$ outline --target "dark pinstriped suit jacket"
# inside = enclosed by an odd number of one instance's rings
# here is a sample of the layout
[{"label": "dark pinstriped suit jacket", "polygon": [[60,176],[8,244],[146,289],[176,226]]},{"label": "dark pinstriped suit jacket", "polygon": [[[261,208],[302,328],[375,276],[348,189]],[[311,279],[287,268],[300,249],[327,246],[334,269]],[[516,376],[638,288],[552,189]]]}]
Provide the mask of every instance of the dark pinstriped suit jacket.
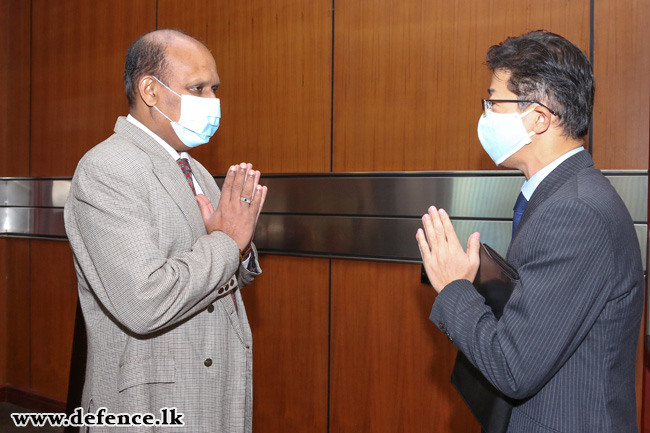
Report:
[{"label": "dark pinstriped suit jacket", "polygon": [[624,204],[606,178],[595,168],[589,153],[582,151],[566,160],[545,178],[533,194],[509,248],[507,259],[519,272],[521,280],[515,289],[499,322],[468,280],[458,280],[451,283],[437,296],[430,318],[495,386],[505,394],[521,401],[513,410],[508,432],[619,432],[636,432],[635,375],[636,350],[642,316],[644,280],[639,246],[631,218]]}]

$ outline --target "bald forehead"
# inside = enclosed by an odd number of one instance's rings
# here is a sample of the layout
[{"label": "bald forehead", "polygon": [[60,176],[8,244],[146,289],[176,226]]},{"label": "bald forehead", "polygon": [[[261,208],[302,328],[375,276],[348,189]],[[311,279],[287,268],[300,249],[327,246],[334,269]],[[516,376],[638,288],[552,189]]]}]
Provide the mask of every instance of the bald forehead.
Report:
[{"label": "bald forehead", "polygon": [[164,29],[152,32],[146,35],[152,43],[157,44],[163,49],[168,67],[168,72],[173,75],[180,69],[209,68],[216,68],[213,56],[206,46],[201,42],[194,38],[179,31],[171,29]]},{"label": "bald forehead", "polygon": [[158,30],[149,33],[144,37],[153,43],[158,44],[163,47],[166,51],[171,47],[183,49],[187,49],[191,48],[201,50],[209,51],[205,45],[196,39],[179,31],[171,29],[164,29]]}]

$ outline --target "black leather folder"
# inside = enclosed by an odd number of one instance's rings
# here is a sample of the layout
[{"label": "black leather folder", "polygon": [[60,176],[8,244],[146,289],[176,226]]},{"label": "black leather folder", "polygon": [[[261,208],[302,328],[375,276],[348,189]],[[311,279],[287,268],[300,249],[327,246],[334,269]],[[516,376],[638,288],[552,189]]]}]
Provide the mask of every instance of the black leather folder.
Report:
[{"label": "black leather folder", "polygon": [[[506,433],[514,401],[505,396],[493,386],[471,362],[459,350],[451,376],[451,382],[464,400],[485,432],[492,433]],[[480,253],[480,265],[477,275],[473,284],[479,294],[485,298],[485,304],[491,308],[496,318],[500,318],[514,288],[519,279],[517,271],[510,265],[495,251],[486,244],[481,244]]]}]

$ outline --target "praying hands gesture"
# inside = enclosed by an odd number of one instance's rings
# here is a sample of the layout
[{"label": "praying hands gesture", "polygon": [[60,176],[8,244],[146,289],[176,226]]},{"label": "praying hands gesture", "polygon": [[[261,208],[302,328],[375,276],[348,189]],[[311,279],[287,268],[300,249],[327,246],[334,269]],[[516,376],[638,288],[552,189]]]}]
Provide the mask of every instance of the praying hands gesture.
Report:
[{"label": "praying hands gesture", "polygon": [[438,210],[432,206],[422,218],[424,229],[418,229],[416,237],[426,273],[434,289],[439,293],[451,282],[460,279],[466,279],[473,282],[478,270],[480,261],[479,257],[480,237],[478,232],[472,234],[467,240],[467,253],[463,250],[447,213],[442,209]]},{"label": "praying hands gesture", "polygon": [[231,166],[228,171],[221,192],[221,197],[216,210],[206,196],[199,193],[196,197],[208,233],[218,230],[223,232],[232,238],[237,244],[241,252],[246,251],[251,244],[259,216],[267,194],[267,187],[258,184],[261,172],[252,169],[252,164],[243,163],[239,165]]}]

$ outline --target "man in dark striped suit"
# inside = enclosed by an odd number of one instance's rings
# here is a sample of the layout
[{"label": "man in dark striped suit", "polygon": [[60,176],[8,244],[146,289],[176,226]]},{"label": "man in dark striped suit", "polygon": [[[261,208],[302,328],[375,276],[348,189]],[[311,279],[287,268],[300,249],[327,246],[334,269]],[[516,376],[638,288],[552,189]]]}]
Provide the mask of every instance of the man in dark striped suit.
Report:
[{"label": "man in dark striped suit", "polygon": [[506,257],[521,276],[499,321],[472,286],[479,264],[479,233],[470,236],[465,253],[444,210],[431,207],[423,218],[424,230],[418,230],[417,239],[429,279],[438,293],[430,318],[500,392],[516,400],[508,427],[508,432],[636,432],[635,375],[636,350],[642,316],[644,280],[639,246],[633,224],[625,205],[605,177],[593,165],[591,155],[581,147],[591,119],[594,93],[593,74],[589,61],[575,45],[560,36],[539,30],[506,41],[489,49],[486,62],[494,74],[478,128],[480,142],[496,164],[521,170],[527,178],[516,204],[512,240]]}]

